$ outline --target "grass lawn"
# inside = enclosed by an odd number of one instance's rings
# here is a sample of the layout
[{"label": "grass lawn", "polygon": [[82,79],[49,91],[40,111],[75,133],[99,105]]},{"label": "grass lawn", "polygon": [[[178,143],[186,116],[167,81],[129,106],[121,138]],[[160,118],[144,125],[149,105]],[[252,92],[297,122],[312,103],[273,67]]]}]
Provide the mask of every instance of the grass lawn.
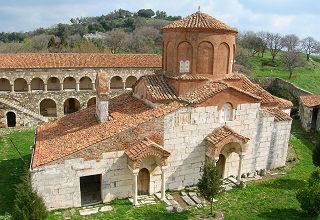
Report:
[{"label": "grass lawn", "polygon": [[[310,56],[313,61],[306,61],[305,66],[294,69],[293,74],[294,78],[290,79],[288,78],[289,74],[289,71],[285,69],[280,60],[281,51],[275,58],[276,61],[272,62],[272,57],[268,51],[263,57],[253,56],[255,57],[249,57],[249,63],[251,67],[249,68],[255,77],[278,77],[287,80],[301,88],[311,92],[315,94],[320,94],[320,88],[318,83],[320,82],[320,57],[316,56]],[[303,60],[306,60],[306,54],[301,54]]]},{"label": "grass lawn", "polygon": [[[279,169],[279,172],[286,172],[286,175],[276,178],[261,182],[250,184],[244,189],[237,189],[226,192],[217,197],[218,201],[215,205],[214,209],[223,211],[225,215],[225,219],[271,219],[286,219],[290,220],[299,219],[306,219],[306,217],[299,207],[299,204],[295,198],[297,190],[306,185],[306,180],[315,168],[312,162],[311,154],[315,143],[320,143],[320,135],[317,133],[308,133],[303,131],[298,121],[293,121],[290,143],[295,150],[297,154],[299,161],[290,171]],[[29,160],[30,156],[29,146],[33,145],[33,130],[29,129],[19,129],[15,132],[11,129],[3,129],[1,133],[2,137],[0,143],[0,170],[2,178],[0,184],[0,219],[5,219],[5,214],[11,212],[14,195],[14,184],[19,183],[19,177],[23,172],[23,162],[8,141],[8,137],[12,138],[14,142],[19,148],[25,159]],[[197,219],[201,216],[205,216],[209,211],[209,206],[202,209],[192,209],[179,213],[175,212],[171,213],[167,212],[163,203],[155,205],[146,206],[142,208],[134,208],[127,199],[122,200],[115,200],[108,204],[113,207],[113,211],[82,217],[80,216],[78,212],[69,219],[157,219]],[[48,219],[53,220],[60,219],[64,219],[63,214],[67,210],[56,210],[50,212]]]}]

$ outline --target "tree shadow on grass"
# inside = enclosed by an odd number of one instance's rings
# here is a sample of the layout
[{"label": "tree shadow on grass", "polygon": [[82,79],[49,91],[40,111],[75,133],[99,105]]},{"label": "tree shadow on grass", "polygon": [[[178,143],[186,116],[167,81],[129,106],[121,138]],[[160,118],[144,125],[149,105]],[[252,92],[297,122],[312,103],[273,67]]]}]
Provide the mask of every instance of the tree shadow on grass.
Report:
[{"label": "tree shadow on grass", "polygon": [[[15,185],[21,183],[21,179],[20,178],[25,172],[25,166],[23,162],[20,158],[16,158],[18,159],[4,160],[0,161],[0,169],[1,173],[0,184],[0,216],[4,215],[11,212],[13,208],[13,204],[15,197],[16,193],[15,192]],[[27,164],[28,167],[30,159],[30,154],[23,156],[23,158]]]},{"label": "tree shadow on grass", "polygon": [[316,217],[311,217],[307,216],[304,212],[291,208],[284,209],[280,209],[274,208],[276,209],[273,209],[269,212],[262,212],[259,216],[264,219],[273,220],[277,219],[286,220],[297,220],[306,219],[315,220],[318,218]]},{"label": "tree shadow on grass", "polygon": [[294,190],[298,190],[306,186],[307,182],[308,181],[294,179],[282,178],[279,178],[272,180],[271,185],[270,182],[264,183],[265,186],[277,189]]}]

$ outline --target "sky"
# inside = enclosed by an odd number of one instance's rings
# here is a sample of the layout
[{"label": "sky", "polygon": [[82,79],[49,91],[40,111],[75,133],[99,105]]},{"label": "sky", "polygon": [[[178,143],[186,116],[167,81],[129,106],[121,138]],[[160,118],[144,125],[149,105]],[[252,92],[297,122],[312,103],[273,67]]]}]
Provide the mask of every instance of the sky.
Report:
[{"label": "sky", "polygon": [[59,23],[65,23],[70,24],[70,19],[79,17],[100,16],[121,8],[132,12],[136,12],[140,9],[148,9],[164,11],[169,15],[175,16],[178,15],[185,17],[197,11],[199,6],[201,11],[241,31],[252,31],[256,32],[263,31],[278,33],[282,35],[291,34],[296,34],[300,39],[310,36],[320,41],[320,1],[310,0],[182,0],[178,1],[174,0],[163,0],[159,1],[151,0],[0,0],[0,32],[25,32],[34,30],[41,27],[46,28],[51,27]]}]

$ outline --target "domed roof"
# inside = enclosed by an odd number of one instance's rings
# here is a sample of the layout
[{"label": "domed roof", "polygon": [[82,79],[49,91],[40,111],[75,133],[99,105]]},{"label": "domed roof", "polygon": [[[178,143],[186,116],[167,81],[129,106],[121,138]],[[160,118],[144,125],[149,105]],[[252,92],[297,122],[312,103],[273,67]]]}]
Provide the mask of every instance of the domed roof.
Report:
[{"label": "domed roof", "polygon": [[237,30],[233,28],[232,28],[220,21],[206,14],[199,11],[197,12],[192,14],[186,17],[181,20],[176,21],[162,28],[163,30],[166,29],[199,29],[221,30],[233,32],[237,32]]}]

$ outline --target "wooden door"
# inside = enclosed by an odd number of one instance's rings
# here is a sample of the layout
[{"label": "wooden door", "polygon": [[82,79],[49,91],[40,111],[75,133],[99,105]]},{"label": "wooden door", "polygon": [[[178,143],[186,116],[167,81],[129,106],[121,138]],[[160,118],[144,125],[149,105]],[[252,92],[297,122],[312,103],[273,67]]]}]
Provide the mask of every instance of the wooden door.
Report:
[{"label": "wooden door", "polygon": [[138,174],[138,195],[148,195],[149,193],[150,178],[150,174],[148,170],[145,168],[144,168],[140,170]]}]

